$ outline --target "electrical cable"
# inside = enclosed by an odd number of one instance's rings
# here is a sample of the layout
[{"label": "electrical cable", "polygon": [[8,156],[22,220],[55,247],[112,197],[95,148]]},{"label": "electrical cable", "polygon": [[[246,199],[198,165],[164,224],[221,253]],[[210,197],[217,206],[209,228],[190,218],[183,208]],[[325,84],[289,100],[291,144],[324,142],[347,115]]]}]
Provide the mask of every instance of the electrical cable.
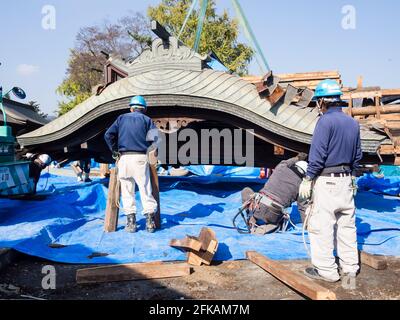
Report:
[{"label": "electrical cable", "polygon": [[184,30],[187,24],[189,19],[193,12],[198,2],[198,0],[194,0],[191,5],[189,10],[185,18],[184,22],[178,35],[178,40],[180,40],[180,36],[181,37]]},{"label": "electrical cable", "polygon": [[[237,14],[239,21],[242,25],[246,36],[251,43],[257,54],[261,57],[261,62],[259,59],[256,54],[256,59],[260,67],[261,71],[265,74],[271,71],[271,69],[267,60],[264,55],[252,29],[251,28],[249,23],[240,4],[238,0],[232,0],[233,6]],[[266,68],[266,73],[265,71]]]},{"label": "electrical cable", "polygon": [[208,0],[201,0],[201,6],[198,23],[197,27],[196,36],[193,49],[197,52],[199,51],[200,42],[203,28],[206,15],[207,8],[208,4]]}]

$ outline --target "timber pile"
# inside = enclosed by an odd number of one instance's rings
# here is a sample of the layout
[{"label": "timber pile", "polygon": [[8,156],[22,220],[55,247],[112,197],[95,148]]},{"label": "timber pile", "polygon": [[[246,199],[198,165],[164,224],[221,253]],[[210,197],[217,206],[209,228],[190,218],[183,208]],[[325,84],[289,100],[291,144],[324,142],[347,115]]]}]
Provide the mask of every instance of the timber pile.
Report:
[{"label": "timber pile", "polygon": [[[322,72],[295,73],[278,74],[274,75],[279,79],[279,85],[284,88],[290,85],[300,88],[308,88],[314,90],[320,81],[328,79],[336,80],[338,83],[342,84],[341,75],[336,71],[324,71]],[[264,77],[258,76],[249,76],[242,78],[245,80],[256,85],[263,81]]]},{"label": "timber pile", "polygon": [[[370,129],[378,131],[386,134],[392,143],[380,146],[379,155],[395,155],[395,165],[400,165],[400,104],[390,104],[400,99],[400,89],[390,89],[386,90],[379,87],[366,88],[360,87],[361,88],[354,89],[344,88],[344,94],[342,98],[348,102],[347,114],[353,117],[362,124]],[[356,102],[359,105],[355,106]]]},{"label": "timber pile", "polygon": [[[400,101],[400,89],[382,89],[379,87],[363,87],[363,78],[359,76],[358,81],[357,88],[342,87],[344,94],[341,98],[348,102],[348,108],[344,110],[363,125],[371,130],[375,130],[385,134],[390,140],[390,144],[383,144],[378,151],[379,155],[393,155],[395,159],[394,165],[400,165],[400,104],[392,104]],[[343,86],[340,73],[336,71],[324,71],[320,72],[296,73],[273,75],[271,71],[263,77],[259,76],[252,76],[244,77],[243,79],[255,85],[261,97],[267,99],[273,107],[280,103],[286,105],[294,104],[303,108],[314,106],[311,102],[316,87],[320,81],[328,79],[334,80]]]},{"label": "timber pile", "polygon": [[207,266],[211,265],[213,258],[217,251],[218,247],[218,243],[215,232],[208,228],[203,228],[200,233],[199,237],[187,236],[181,240],[174,239],[170,241],[170,246],[187,252],[188,264],[196,266],[207,265]]}]

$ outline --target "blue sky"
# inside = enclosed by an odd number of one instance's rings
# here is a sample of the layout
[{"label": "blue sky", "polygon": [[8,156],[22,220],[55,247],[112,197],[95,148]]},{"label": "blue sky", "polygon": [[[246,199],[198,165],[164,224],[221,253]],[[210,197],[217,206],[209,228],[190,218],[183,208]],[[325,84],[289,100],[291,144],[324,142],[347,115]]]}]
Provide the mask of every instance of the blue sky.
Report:
[{"label": "blue sky", "polygon": [[[317,71],[324,70],[339,70],[346,85],[355,87],[358,75],[364,75],[364,85],[379,85],[386,88],[400,88],[400,43],[399,39],[400,21],[398,17],[400,10],[400,0],[337,0],[327,1],[315,0],[281,1],[259,0],[241,0],[242,5],[270,65],[276,73]],[[145,13],[148,6],[157,4],[159,0],[28,0],[2,0],[2,16],[0,20],[2,39],[0,54],[0,83],[5,89],[17,85],[25,89],[28,95],[27,100],[37,100],[45,112],[52,114],[57,108],[57,103],[60,99],[54,91],[64,78],[70,49],[74,46],[75,37],[78,31],[82,27],[99,23],[106,19],[113,21],[133,10]],[[53,5],[56,9],[56,30],[46,30],[42,28],[42,8],[46,5]],[[343,17],[342,8],[346,5],[352,5],[356,10],[356,30],[344,30],[341,25]],[[216,0],[220,10],[227,8],[233,16],[234,12],[229,0]],[[255,63],[251,68],[251,73],[256,74],[260,73]]]}]

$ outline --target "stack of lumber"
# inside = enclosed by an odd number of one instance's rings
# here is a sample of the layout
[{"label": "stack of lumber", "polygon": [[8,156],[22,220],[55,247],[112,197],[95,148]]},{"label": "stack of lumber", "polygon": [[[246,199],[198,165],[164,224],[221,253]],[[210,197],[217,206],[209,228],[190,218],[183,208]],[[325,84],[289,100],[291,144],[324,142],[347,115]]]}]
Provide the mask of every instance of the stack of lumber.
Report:
[{"label": "stack of lumber", "polygon": [[191,265],[198,266],[205,265],[210,266],[216,252],[218,248],[218,243],[215,232],[208,228],[203,228],[200,233],[199,237],[187,236],[182,240],[174,239],[170,241],[170,246],[187,252],[187,262]]},{"label": "stack of lumber", "polygon": [[[314,90],[320,81],[328,79],[336,80],[340,84],[342,84],[341,76],[338,71],[323,71],[321,72],[294,73],[284,74],[275,74],[280,80],[279,85],[286,88],[289,84],[296,87],[301,88],[308,88]],[[248,76],[243,78],[245,80],[251,83],[256,84],[261,83],[264,77],[260,76]]]}]

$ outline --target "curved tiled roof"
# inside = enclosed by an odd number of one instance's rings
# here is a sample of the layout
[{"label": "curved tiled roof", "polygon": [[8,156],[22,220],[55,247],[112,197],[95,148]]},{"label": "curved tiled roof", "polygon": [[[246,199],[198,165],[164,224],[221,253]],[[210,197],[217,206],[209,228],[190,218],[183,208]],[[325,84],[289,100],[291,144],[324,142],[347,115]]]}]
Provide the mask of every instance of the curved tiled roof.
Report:
[{"label": "curved tiled roof", "polygon": [[[232,114],[253,122],[280,136],[309,144],[318,118],[318,112],[312,108],[302,108],[298,106],[281,104],[273,107],[266,99],[262,99],[254,85],[237,76],[205,67],[205,58],[178,43],[176,39],[170,37],[170,46],[166,48],[161,39],[156,39],[151,50],[147,50],[138,58],[132,62],[118,65],[126,70],[129,76],[110,85],[99,96],[92,96],[69,112],[37,130],[19,137],[19,141],[24,147],[57,140],[61,137],[73,132],[78,125],[82,126],[93,120],[93,113],[102,114],[118,109],[126,108],[127,99],[135,95],[142,95],[147,97],[150,108],[154,107],[174,105],[188,107],[199,108],[211,109]],[[375,152],[382,141],[386,139],[386,136],[367,130],[362,130],[363,151]]]}]

